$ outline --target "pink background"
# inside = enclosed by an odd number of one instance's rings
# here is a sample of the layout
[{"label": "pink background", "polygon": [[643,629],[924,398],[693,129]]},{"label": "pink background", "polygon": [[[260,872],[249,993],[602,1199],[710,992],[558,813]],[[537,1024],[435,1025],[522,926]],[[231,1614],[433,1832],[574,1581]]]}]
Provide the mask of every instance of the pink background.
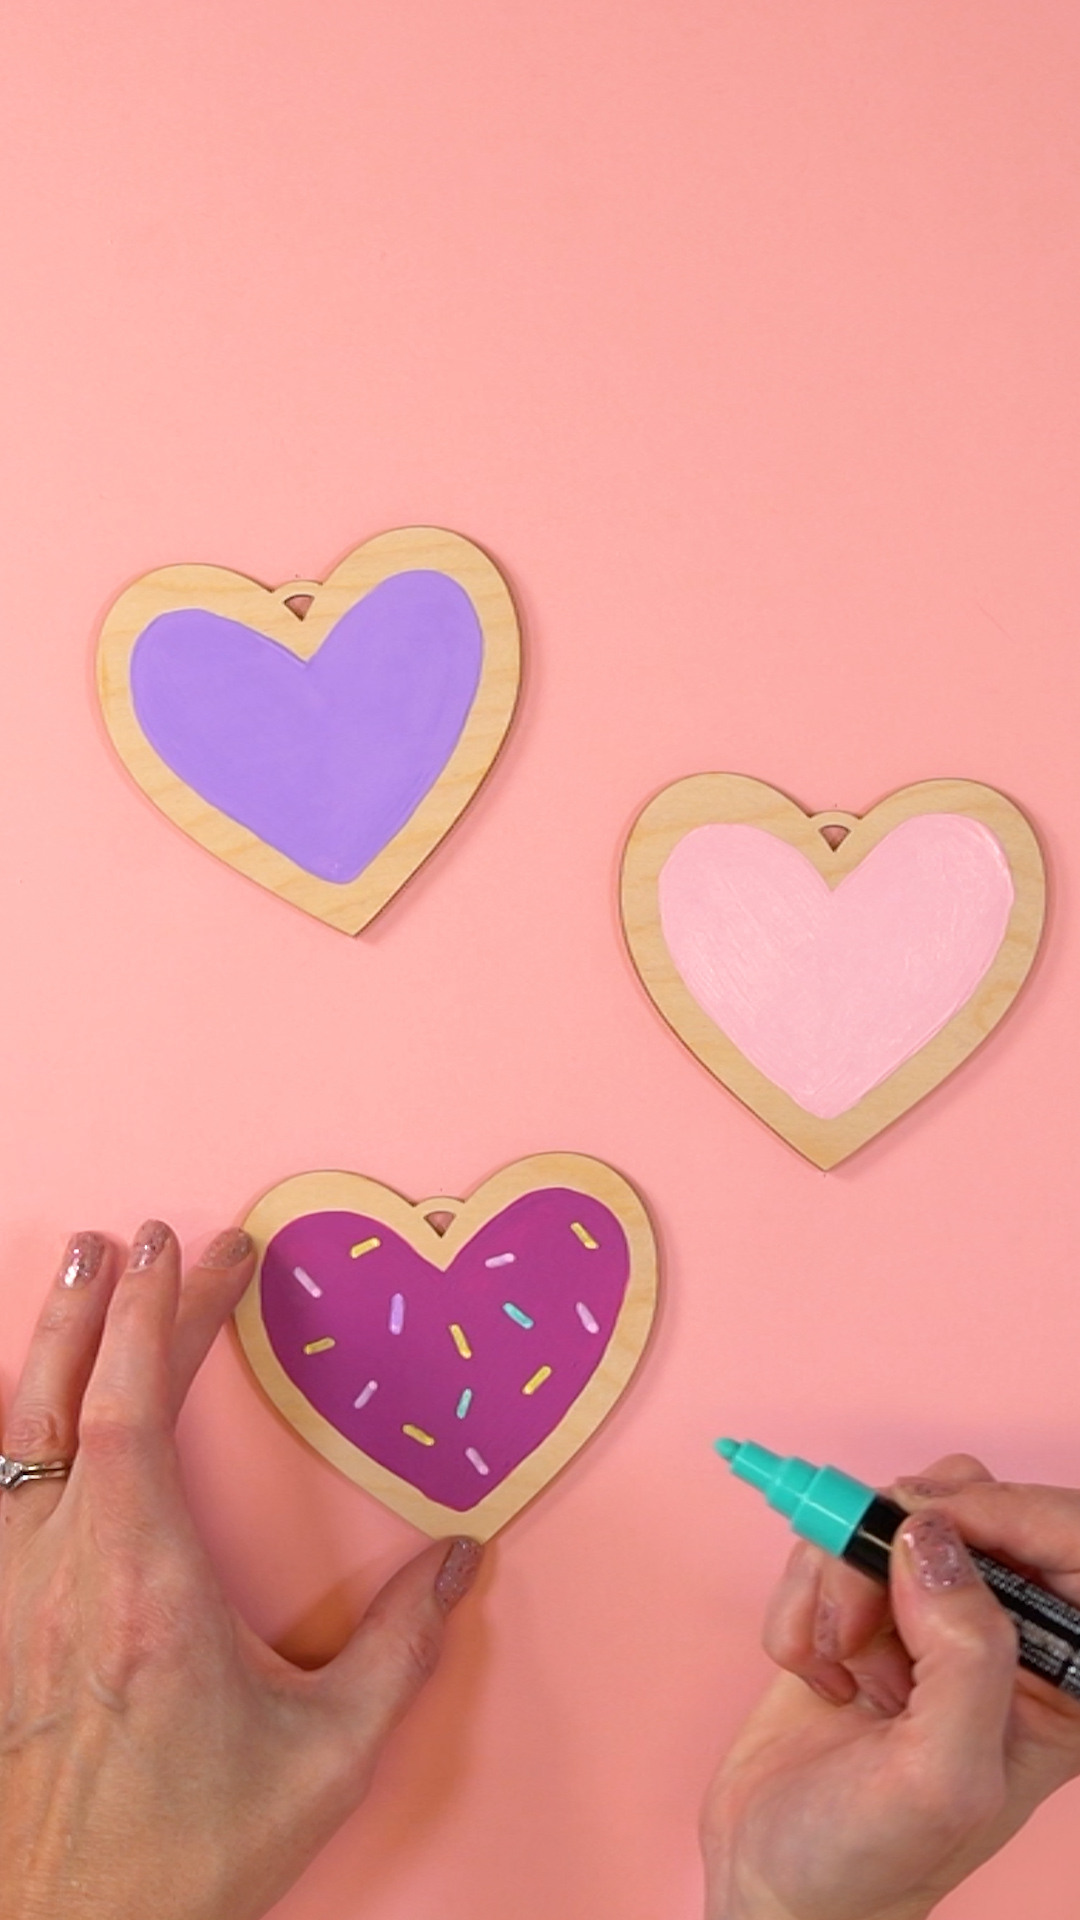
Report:
[{"label": "pink background", "polygon": [[[520,1153],[566,1146],[606,1156],[643,1187],[662,1232],[668,1297],[648,1371],[591,1452],[499,1542],[479,1597],[457,1616],[445,1665],[388,1756],[371,1800],[280,1909],[287,1920],[692,1920],[700,1901],[693,1823],[702,1781],[765,1674],[755,1643],[765,1594],[788,1548],[782,1526],[710,1456],[722,1429],[883,1477],[963,1444],[1014,1476],[1080,1481],[1076,1378],[1080,1020],[1077,1001],[1080,621],[1080,17],[1070,0],[559,0],[518,8],[488,0],[104,0],[92,9],[42,0],[7,13],[1,138],[4,603],[2,1347],[6,1388],[67,1228],[98,1223],[121,1235],[155,1210],[195,1244],[286,1172],[345,1163],[415,1194],[462,1191]],[[840,1171],[822,1177],[740,1110],[665,1032],[620,951],[614,901],[616,850],[642,801],[675,776],[713,767],[758,774],[812,806],[860,809],[901,783],[955,773],[996,783],[1027,805],[1044,838],[1055,882],[1048,949],[1007,1025],[944,1091]],[[422,519],[472,534],[505,564],[524,612],[530,661],[520,722],[496,774],[453,840],[368,933],[351,942],[261,894],[168,827],[116,766],[92,704],[92,638],[111,596],[140,571],[178,559],[217,561],[269,581],[318,574],[369,532]],[[278,1425],[223,1342],[199,1384],[184,1431],[193,1494],[231,1592],[266,1632],[327,1648],[414,1539]],[[947,1908],[952,1920],[1059,1914],[1074,1904],[1076,1797],[1067,1793]]]}]

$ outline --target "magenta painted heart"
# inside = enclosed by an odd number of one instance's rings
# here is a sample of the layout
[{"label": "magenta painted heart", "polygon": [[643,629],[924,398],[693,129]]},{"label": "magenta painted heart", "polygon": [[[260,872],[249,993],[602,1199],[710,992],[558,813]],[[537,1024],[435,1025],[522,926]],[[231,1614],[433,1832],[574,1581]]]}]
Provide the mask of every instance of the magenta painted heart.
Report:
[{"label": "magenta painted heart", "polygon": [[261,1321],[277,1364],[299,1394],[349,1444],[436,1503],[463,1513],[496,1488],[555,1431],[604,1362],[626,1297],[632,1262],[627,1235],[613,1210],[589,1193],[549,1187],[522,1194],[487,1220],[442,1270],[376,1215],[339,1209],[304,1213],[286,1223],[268,1242],[261,1269]]},{"label": "magenta painted heart", "polygon": [[1001,949],[1015,897],[1009,864],[1000,841],[978,820],[955,814],[930,812],[896,825],[834,889],[797,847],[756,826],[736,823],[702,824],[677,841],[658,875],[659,912],[664,939],[680,978],[698,1005],[758,1070],[810,1114],[827,1120],[844,1113],[940,1032],[972,996]]}]

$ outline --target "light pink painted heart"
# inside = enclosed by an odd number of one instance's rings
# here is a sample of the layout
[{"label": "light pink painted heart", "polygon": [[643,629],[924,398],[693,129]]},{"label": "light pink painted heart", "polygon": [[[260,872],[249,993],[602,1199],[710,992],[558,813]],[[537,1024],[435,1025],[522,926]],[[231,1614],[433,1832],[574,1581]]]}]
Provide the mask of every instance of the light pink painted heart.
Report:
[{"label": "light pink painted heart", "polygon": [[761,828],[743,824],[711,824],[692,829],[674,846],[659,875],[661,928],[675,967],[696,1002],[756,1068],[810,1114],[827,1120],[846,1112],[942,1030],[973,995],[1001,947],[1015,897],[1004,847],[981,822],[959,814],[927,813],[894,827],[834,890],[798,849]]}]

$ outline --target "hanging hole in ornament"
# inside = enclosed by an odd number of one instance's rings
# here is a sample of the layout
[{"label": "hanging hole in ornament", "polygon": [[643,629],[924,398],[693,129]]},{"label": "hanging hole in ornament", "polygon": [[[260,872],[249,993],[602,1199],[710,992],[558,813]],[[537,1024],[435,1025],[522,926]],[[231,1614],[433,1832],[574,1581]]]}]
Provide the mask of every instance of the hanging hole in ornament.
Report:
[{"label": "hanging hole in ornament", "polygon": [[836,851],[848,836],[850,832],[850,828],[838,822],[825,824],[819,827],[819,832],[832,851]]}]

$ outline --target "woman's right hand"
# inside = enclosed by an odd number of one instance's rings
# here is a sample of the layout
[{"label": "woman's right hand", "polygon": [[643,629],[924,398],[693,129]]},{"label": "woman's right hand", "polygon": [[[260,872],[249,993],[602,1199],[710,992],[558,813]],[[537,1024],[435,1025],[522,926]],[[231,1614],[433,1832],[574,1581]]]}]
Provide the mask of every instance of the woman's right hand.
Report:
[{"label": "woman's right hand", "polygon": [[1080,1770],[1080,1704],[1016,1666],[1015,1627],[975,1573],[963,1542],[1016,1564],[1040,1583],[1080,1606],[1080,1492],[996,1483],[978,1461],[954,1455],[893,1490],[912,1516],[894,1545],[888,1590],[808,1545],[797,1546],[768,1614],[765,1648],[785,1671],[746,1723],[710,1790],[703,1821],[709,1920],[919,1920],[1016,1832],[1041,1801]]}]

